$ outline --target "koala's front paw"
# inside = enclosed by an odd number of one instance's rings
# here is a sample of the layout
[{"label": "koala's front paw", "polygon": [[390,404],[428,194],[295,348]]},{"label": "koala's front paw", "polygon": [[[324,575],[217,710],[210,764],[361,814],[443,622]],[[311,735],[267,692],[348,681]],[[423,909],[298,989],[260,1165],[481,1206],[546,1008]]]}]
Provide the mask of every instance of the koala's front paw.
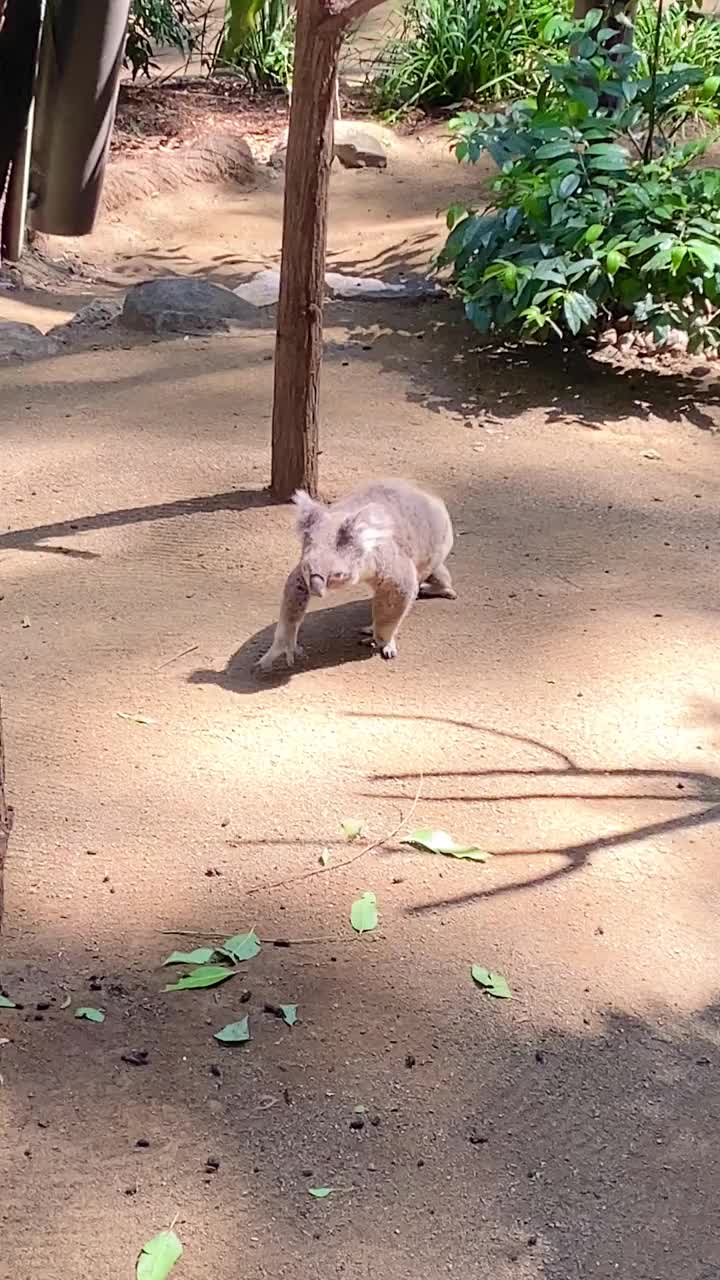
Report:
[{"label": "koala's front paw", "polygon": [[299,644],[292,647],[281,647],[277,648],[273,645],[264,656],[259,659],[256,665],[259,669],[266,673],[271,671],[278,658],[284,657],[287,667],[292,668],[295,662],[295,659],[304,657],[304,650]]},{"label": "koala's front paw", "polygon": [[384,660],[390,660],[396,658],[398,653],[397,645],[393,639],[380,647],[380,651],[381,655]]}]

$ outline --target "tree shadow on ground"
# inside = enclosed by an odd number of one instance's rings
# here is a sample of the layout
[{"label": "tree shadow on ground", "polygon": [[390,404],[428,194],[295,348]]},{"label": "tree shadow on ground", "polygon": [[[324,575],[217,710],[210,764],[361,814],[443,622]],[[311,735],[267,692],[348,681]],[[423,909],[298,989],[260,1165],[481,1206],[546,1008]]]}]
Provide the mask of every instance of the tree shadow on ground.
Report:
[{"label": "tree shadow on ground", "polygon": [[70,537],[76,534],[119,526],[135,525],[176,518],[225,511],[243,511],[274,505],[278,505],[267,490],[240,490],[131,508],[123,508],[5,533],[0,536],[0,550],[32,551],[88,559],[101,558],[98,553],[65,546],[46,546],[46,539]]},{"label": "tree shadow on ground", "polygon": [[[720,382],[689,375],[689,362],[624,366],[596,357],[579,347],[485,342],[480,340],[458,305],[448,301],[409,308],[387,303],[375,319],[368,309],[347,317],[350,343],[369,350],[368,358],[384,372],[401,374],[411,385],[406,398],[436,413],[499,423],[509,422],[534,409],[544,410],[548,423],[563,420],[596,430],[631,417],[649,420],[654,414],[670,422],[687,421],[700,430],[715,431],[720,425]],[[712,367],[699,365],[706,373]]]},{"label": "tree shadow on ground", "polygon": [[345,604],[312,611],[305,616],[300,634],[300,641],[304,654],[291,669],[280,660],[272,672],[266,673],[257,669],[257,661],[271,647],[276,621],[256,632],[235,651],[222,669],[198,669],[190,674],[188,682],[194,684],[215,684],[233,693],[254,694],[266,692],[269,688],[280,687],[307,673],[364,661],[376,656],[370,648],[360,642],[360,630],[370,622],[370,601],[356,601]]},{"label": "tree shadow on ground", "polygon": [[[4,1106],[14,1131],[3,1147],[3,1250],[8,1273],[22,1274],[30,1248],[36,1267],[50,1274],[128,1274],[139,1245],[172,1216],[197,1280],[228,1273],[228,1260],[243,1252],[243,1274],[253,1279],[341,1273],[355,1280],[377,1271],[435,1280],[440,1272],[533,1280],[619,1275],[640,1280],[716,1280],[716,1193],[720,1172],[715,1126],[720,1065],[720,1004],[717,999],[691,1015],[662,1007],[641,1013],[595,1003],[590,987],[583,1005],[584,1032],[529,1013],[521,972],[513,975],[516,1000],[502,1008],[476,991],[445,944],[440,968],[432,945],[405,962],[389,938],[336,949],[266,948],[252,964],[252,993],[240,1006],[231,981],[214,992],[162,993],[164,975],[150,973],[163,954],[161,941],[141,953],[127,931],[98,960],[89,980],[86,949],[61,936],[35,939],[33,958],[8,962],[4,979],[27,1008],[15,1011],[3,1050]],[[249,1012],[254,1041],[231,1049],[214,1043],[211,1032],[238,1013]],[[76,1001],[106,1008],[103,1028],[76,1021],[53,992],[71,987]],[[281,991],[298,1003],[301,1022],[290,1030],[262,1010]],[[309,1186],[337,1186],[329,1213],[311,1200]],[[269,904],[254,901],[254,920],[260,934]],[[34,1004],[51,988],[52,1000],[39,1021]],[[126,1058],[143,1049],[143,1066]],[[291,924],[301,927],[301,903]]]},{"label": "tree shadow on ground", "polygon": [[[523,880],[451,896],[409,908],[411,914],[462,906],[469,902],[534,889],[584,869],[593,854],[720,822],[720,775],[706,771],[649,767],[588,767],[536,740],[481,724],[438,716],[350,712],[347,716],[467,728],[482,737],[503,738],[549,752],[556,762],[544,767],[511,768],[419,770],[370,775],[371,783],[406,782],[415,787],[426,781],[461,781],[463,786],[475,782],[478,788],[474,794],[442,793],[433,790],[432,801],[447,804],[474,804],[521,803],[547,799],[618,803],[640,801],[693,807],[690,811],[631,825],[622,831],[564,845],[522,847],[488,850],[494,858],[549,856],[563,857],[564,865]],[[374,790],[363,794],[374,799],[406,800],[407,791]],[[496,786],[480,790],[484,783],[516,783],[516,788],[498,790]]]}]

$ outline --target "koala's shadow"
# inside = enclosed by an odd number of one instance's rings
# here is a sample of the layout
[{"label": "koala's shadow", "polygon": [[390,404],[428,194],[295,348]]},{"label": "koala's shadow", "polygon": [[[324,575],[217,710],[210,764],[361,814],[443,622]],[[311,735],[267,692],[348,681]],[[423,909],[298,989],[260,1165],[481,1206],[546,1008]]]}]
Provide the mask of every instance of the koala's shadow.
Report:
[{"label": "koala's shadow", "polygon": [[195,684],[215,684],[234,693],[251,695],[284,685],[310,671],[333,668],[370,659],[381,660],[370,647],[360,642],[360,630],[371,622],[371,600],[360,600],[307,612],[298,639],[306,654],[291,669],[279,662],[272,672],[265,673],[256,668],[257,661],[271,645],[276,621],[252,635],[231,656],[222,670],[198,669],[189,674],[188,682]]}]

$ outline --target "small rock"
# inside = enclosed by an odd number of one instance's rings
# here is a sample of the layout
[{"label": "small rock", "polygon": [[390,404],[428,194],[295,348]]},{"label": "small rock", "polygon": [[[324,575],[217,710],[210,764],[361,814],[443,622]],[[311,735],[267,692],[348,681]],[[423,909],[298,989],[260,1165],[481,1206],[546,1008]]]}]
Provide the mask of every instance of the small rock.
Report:
[{"label": "small rock", "polygon": [[355,1115],[350,1121],[350,1129],[353,1131],[360,1131],[364,1129],[365,1125],[365,1121],[363,1115]]},{"label": "small rock", "polygon": [[138,1066],[147,1065],[149,1055],[147,1050],[138,1050],[136,1051],[128,1051],[121,1054],[121,1060],[129,1065]]},{"label": "small rock", "polygon": [[642,452],[642,456],[646,459],[651,460],[660,460],[661,456],[659,452],[653,449],[649,449]]},{"label": "small rock", "polygon": [[210,1073],[215,1077],[222,1080],[222,1075],[221,1068],[216,1064],[210,1064]]},{"label": "small rock", "polygon": [[469,1135],[469,1142],[473,1145],[483,1145],[487,1144],[489,1140],[486,1135],[478,1132],[477,1129],[472,1129]]},{"label": "small rock", "polygon": [[617,346],[619,351],[623,353],[628,353],[633,350],[635,343],[635,335],[629,332],[625,332],[619,337]]},{"label": "small rock", "polygon": [[147,1149],[150,1147],[150,1143],[149,1139],[145,1138],[140,1138],[136,1140],[135,1147],[139,1149]]},{"label": "small rock", "polygon": [[59,349],[59,344],[32,325],[18,322],[0,322],[0,363],[15,360],[35,359],[55,355]]},{"label": "small rock", "polygon": [[207,1159],[205,1167],[205,1171],[209,1173],[214,1173],[220,1168],[220,1159],[214,1156],[212,1156]]},{"label": "small rock", "polygon": [[113,298],[109,299],[95,298],[77,311],[70,321],[54,327],[48,331],[48,336],[61,342],[66,343],[76,336],[79,329],[107,329],[114,325],[123,310],[123,305],[121,301]]},{"label": "small rock", "polygon": [[158,278],[134,285],[128,290],[123,304],[122,323],[130,329],[160,333],[192,333],[211,330],[228,330],[230,321],[251,323],[256,321],[257,309],[225,287],[203,279],[179,276]]},{"label": "small rock", "polygon": [[405,1068],[412,1069],[416,1064],[416,1057],[412,1053],[408,1053],[405,1058]]},{"label": "small rock", "polygon": [[344,167],[354,169],[368,167],[387,168],[387,157],[384,145],[378,137],[365,129],[358,128],[353,122],[335,121],[334,130],[334,155]]}]

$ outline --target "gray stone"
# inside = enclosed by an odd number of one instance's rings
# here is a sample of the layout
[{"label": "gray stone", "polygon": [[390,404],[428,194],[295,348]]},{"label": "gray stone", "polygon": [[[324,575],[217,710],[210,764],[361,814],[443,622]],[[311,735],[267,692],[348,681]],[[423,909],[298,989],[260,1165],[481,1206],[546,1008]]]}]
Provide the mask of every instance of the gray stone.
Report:
[{"label": "gray stone", "polygon": [[127,328],[158,333],[191,333],[210,330],[228,330],[232,321],[239,323],[252,321],[257,316],[257,309],[225,287],[206,280],[180,276],[156,278],[133,286],[126,293],[122,313],[122,322]]},{"label": "gray stone", "polygon": [[16,322],[0,322],[0,362],[47,357],[56,354],[59,348],[57,343],[34,326],[29,324]]},{"label": "gray stone", "polygon": [[123,311],[123,303],[116,299],[107,299],[95,298],[78,310],[70,321],[54,327],[48,331],[48,336],[56,339],[61,342],[68,342],[82,331],[104,330],[111,328]]},{"label": "gray stone", "polygon": [[279,269],[269,269],[258,272],[248,280],[233,290],[234,294],[248,303],[256,307],[265,307],[275,305],[278,301],[279,296],[280,274]]},{"label": "gray stone", "polygon": [[366,167],[387,168],[387,154],[383,143],[377,135],[360,128],[351,122],[335,121],[334,130],[334,155],[345,168],[362,168]]},{"label": "gray stone", "polygon": [[418,302],[436,299],[444,296],[444,292],[436,283],[423,279],[412,278],[392,283],[376,278],[352,276],[334,272],[326,273],[326,287],[331,298],[338,300],[387,301],[405,301]]}]

